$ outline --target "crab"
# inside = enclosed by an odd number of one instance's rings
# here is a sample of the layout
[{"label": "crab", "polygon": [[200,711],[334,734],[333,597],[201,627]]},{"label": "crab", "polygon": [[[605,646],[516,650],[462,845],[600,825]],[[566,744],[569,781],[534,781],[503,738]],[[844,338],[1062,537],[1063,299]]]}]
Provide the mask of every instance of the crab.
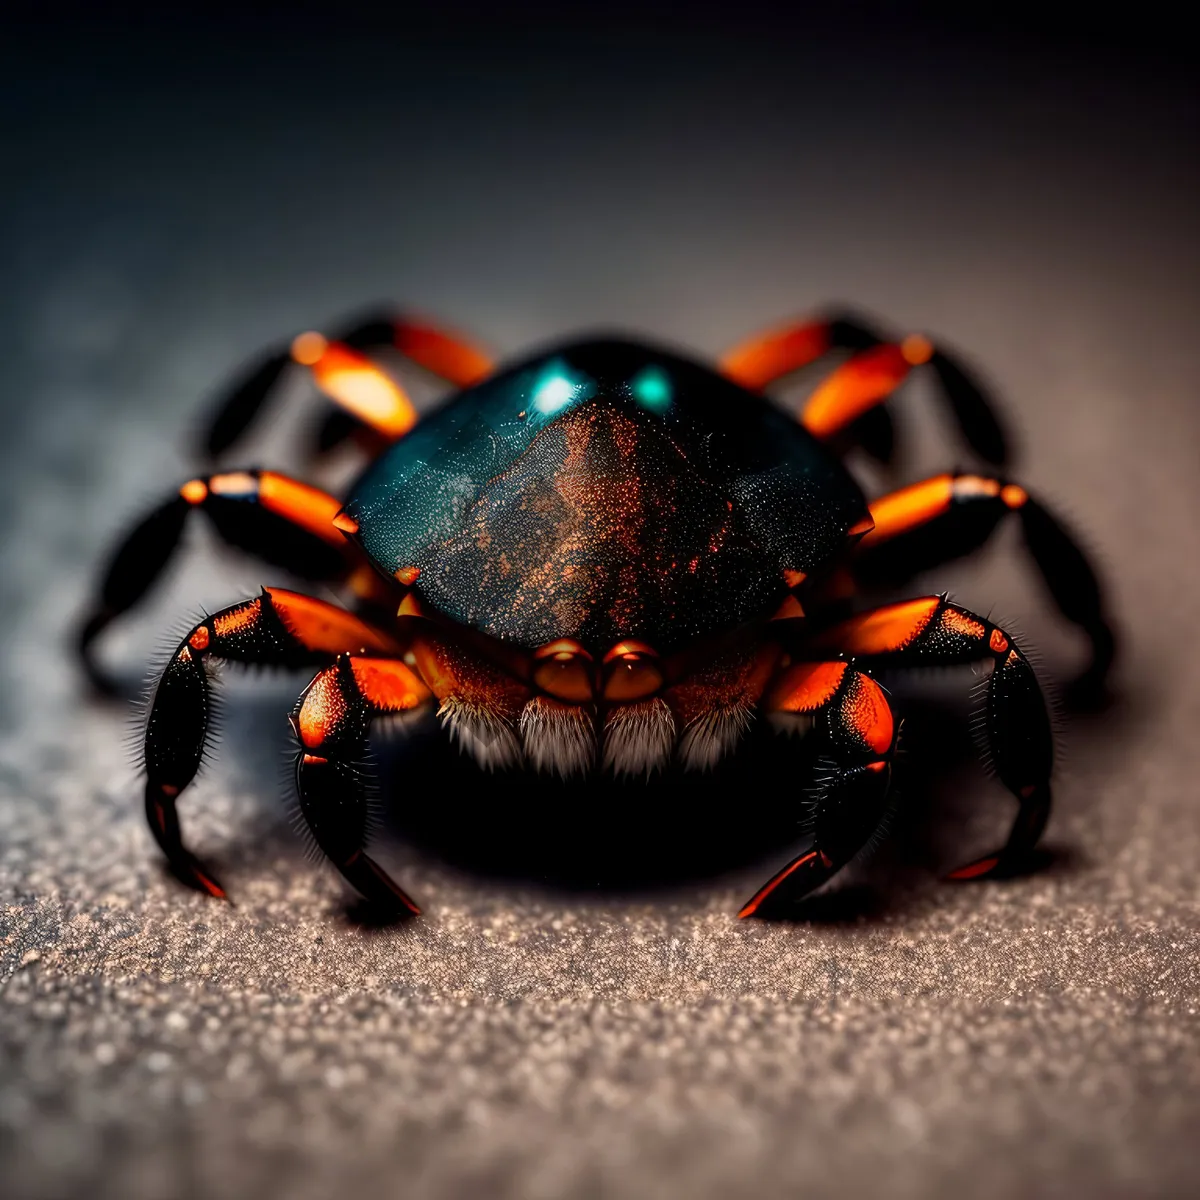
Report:
[{"label": "crab", "polygon": [[[206,752],[216,662],[316,669],[291,714],[298,808],[318,848],[368,902],[391,914],[418,913],[418,906],[367,852],[372,784],[362,763],[375,719],[433,708],[450,737],[485,770],[645,777],[651,803],[656,772],[704,771],[731,754],[756,718],[816,741],[823,770],[813,782],[808,844],[746,902],[739,916],[763,916],[823,885],[878,834],[888,810],[899,721],[877,673],[888,668],[988,664],[981,724],[985,750],[1018,810],[1004,846],[950,873],[958,881],[1019,871],[1048,822],[1054,742],[1040,683],[1011,632],[937,594],[863,607],[863,598],[982,545],[1007,516],[1020,521],[1028,548],[1061,612],[1091,639],[1081,689],[1102,688],[1115,647],[1096,575],[1073,536],[1025,487],[1002,474],[1007,442],[989,401],[961,364],[921,334],[891,340],[854,315],[814,316],[751,336],[711,365],[641,339],[601,335],[562,342],[499,370],[472,340],[419,318],[373,313],[331,336],[308,332],[270,351],[228,389],[207,432],[207,454],[221,457],[251,425],[285,373],[303,366],[333,404],[319,436],[323,450],[355,436],[370,458],[356,483],[340,497],[266,468],[222,469],[189,480],[138,524],[113,554],[78,644],[93,681],[107,684],[93,645],[101,630],[145,595],[171,556],[190,513],[203,512],[226,542],[343,595],[344,606],[273,585],[194,624],[159,676],[144,728],[145,808],[152,833],[178,878],[221,899],[226,890],[184,844],[176,807]],[[919,367],[930,372],[967,445],[988,467],[939,474],[869,501],[842,459],[855,445],[886,462],[893,447],[887,399]],[[457,389],[423,420],[381,353],[404,357]],[[769,385],[826,358],[838,360],[794,416],[763,393]]]}]

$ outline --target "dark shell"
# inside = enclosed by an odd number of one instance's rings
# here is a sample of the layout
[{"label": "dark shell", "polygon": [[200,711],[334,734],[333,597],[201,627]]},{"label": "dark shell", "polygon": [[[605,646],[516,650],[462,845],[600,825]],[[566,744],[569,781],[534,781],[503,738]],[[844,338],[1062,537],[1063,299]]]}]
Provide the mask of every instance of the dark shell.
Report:
[{"label": "dark shell", "polygon": [[420,569],[415,590],[433,609],[499,639],[529,648],[566,636],[602,651],[621,638],[641,638],[667,654],[692,639],[765,614],[783,592],[782,570],[811,571],[844,546],[847,530],[867,513],[863,494],[841,464],[787,414],[704,366],[651,346],[616,339],[569,343],[520,364],[458,394],[389,450],[364,473],[347,504],[365,550],[387,574],[408,566]]}]

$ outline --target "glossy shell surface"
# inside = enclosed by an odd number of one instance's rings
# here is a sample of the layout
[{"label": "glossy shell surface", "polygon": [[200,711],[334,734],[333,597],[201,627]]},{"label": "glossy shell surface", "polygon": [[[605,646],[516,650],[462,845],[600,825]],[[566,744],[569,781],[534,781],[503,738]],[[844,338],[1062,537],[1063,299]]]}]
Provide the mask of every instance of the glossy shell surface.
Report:
[{"label": "glossy shell surface", "polygon": [[388,574],[405,573],[427,606],[497,639],[530,649],[568,636],[599,652],[621,638],[641,638],[666,654],[695,639],[764,615],[784,592],[783,570],[810,572],[836,554],[867,509],[862,492],[840,463],[787,414],[762,397],[741,388],[706,366],[654,346],[628,340],[596,339],[559,345],[459,393],[380,457],[358,481],[346,506],[367,554]]}]

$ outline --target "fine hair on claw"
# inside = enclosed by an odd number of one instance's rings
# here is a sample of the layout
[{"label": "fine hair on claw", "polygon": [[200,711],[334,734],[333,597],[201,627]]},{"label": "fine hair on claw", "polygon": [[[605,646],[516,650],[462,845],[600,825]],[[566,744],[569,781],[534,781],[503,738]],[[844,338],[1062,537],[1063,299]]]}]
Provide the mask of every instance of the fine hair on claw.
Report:
[{"label": "fine hair on claw", "polygon": [[593,766],[596,754],[594,718],[591,710],[575,705],[566,705],[538,696],[530,700],[522,710],[519,725],[528,762],[537,771],[559,775],[564,778],[585,773]]},{"label": "fine hair on claw", "polygon": [[657,770],[664,770],[668,764],[675,738],[675,722],[669,706],[659,697],[644,702],[617,706],[610,710],[605,721],[603,755],[603,767],[618,777],[643,775],[648,778]]},{"label": "fine hair on claw", "polygon": [[490,708],[455,697],[446,697],[438,711],[438,717],[462,750],[473,757],[480,767],[489,771],[506,769],[519,765],[522,757],[521,747],[510,723],[499,713]]},{"label": "fine hair on claw", "polygon": [[685,769],[702,771],[714,768],[718,761],[733,750],[740,739],[748,732],[752,718],[751,706],[741,702],[707,710],[685,728],[679,744],[679,759]]}]

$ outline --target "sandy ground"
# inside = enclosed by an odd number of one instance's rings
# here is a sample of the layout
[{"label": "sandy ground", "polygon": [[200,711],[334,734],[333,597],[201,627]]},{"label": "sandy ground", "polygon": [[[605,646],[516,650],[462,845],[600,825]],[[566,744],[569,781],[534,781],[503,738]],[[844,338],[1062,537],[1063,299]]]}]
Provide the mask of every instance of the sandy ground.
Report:
[{"label": "sandy ground", "polygon": [[[40,132],[19,143],[22,189],[6,201],[15,260],[4,500],[4,682],[0,707],[0,1187],[9,1198],[316,1197],[367,1190],[425,1197],[1040,1196],[1186,1196],[1200,1189],[1194,1134],[1200,1126],[1200,802],[1197,479],[1195,177],[1184,152],[1193,132],[1169,86],[988,64],[938,75],[937,89],[894,66],[865,101],[853,81],[812,63],[802,85],[740,67],[727,79],[713,57],[610,109],[574,77],[532,135],[527,98],[494,63],[470,75],[486,105],[420,109],[418,141],[393,165],[402,105],[387,98],[357,125],[345,88],[260,83],[255,107],[188,77],[111,84],[107,107],[90,105],[87,81],[48,100]],[[1009,813],[999,788],[956,754],[960,735],[915,702],[909,786],[893,840],[836,893],[778,924],[736,922],[736,905],[790,849],[775,801],[730,789],[728,803],[689,807],[686,792],[664,788],[630,811],[590,809],[568,791],[547,811],[450,763],[445,784],[406,788],[405,755],[426,744],[420,729],[396,753],[393,835],[382,850],[427,912],[404,927],[371,928],[334,876],[306,860],[278,797],[287,705],[304,680],[232,681],[222,754],[184,804],[189,839],[220,868],[237,906],[205,902],[164,876],[143,824],[122,712],[86,697],[64,644],[104,546],[133,514],[189,471],[181,445],[199,397],[260,343],[383,295],[420,302],[516,353],[532,341],[601,322],[645,329],[709,355],[753,326],[840,297],[963,347],[1000,392],[1024,448],[1018,478],[1063,507],[1098,553],[1125,641],[1109,710],[1067,715],[1044,869],[1019,880],[962,888],[938,883],[937,872],[987,845]],[[1010,530],[978,561],[916,582],[1016,622],[1052,682],[1069,674],[1082,647],[1051,613]],[[221,561],[200,536],[165,588],[105,649],[131,682],[195,607],[228,603],[269,580],[245,560]],[[901,479],[965,459],[918,383],[897,405],[911,419]],[[842,124],[827,138],[810,102],[824,95]]]}]

